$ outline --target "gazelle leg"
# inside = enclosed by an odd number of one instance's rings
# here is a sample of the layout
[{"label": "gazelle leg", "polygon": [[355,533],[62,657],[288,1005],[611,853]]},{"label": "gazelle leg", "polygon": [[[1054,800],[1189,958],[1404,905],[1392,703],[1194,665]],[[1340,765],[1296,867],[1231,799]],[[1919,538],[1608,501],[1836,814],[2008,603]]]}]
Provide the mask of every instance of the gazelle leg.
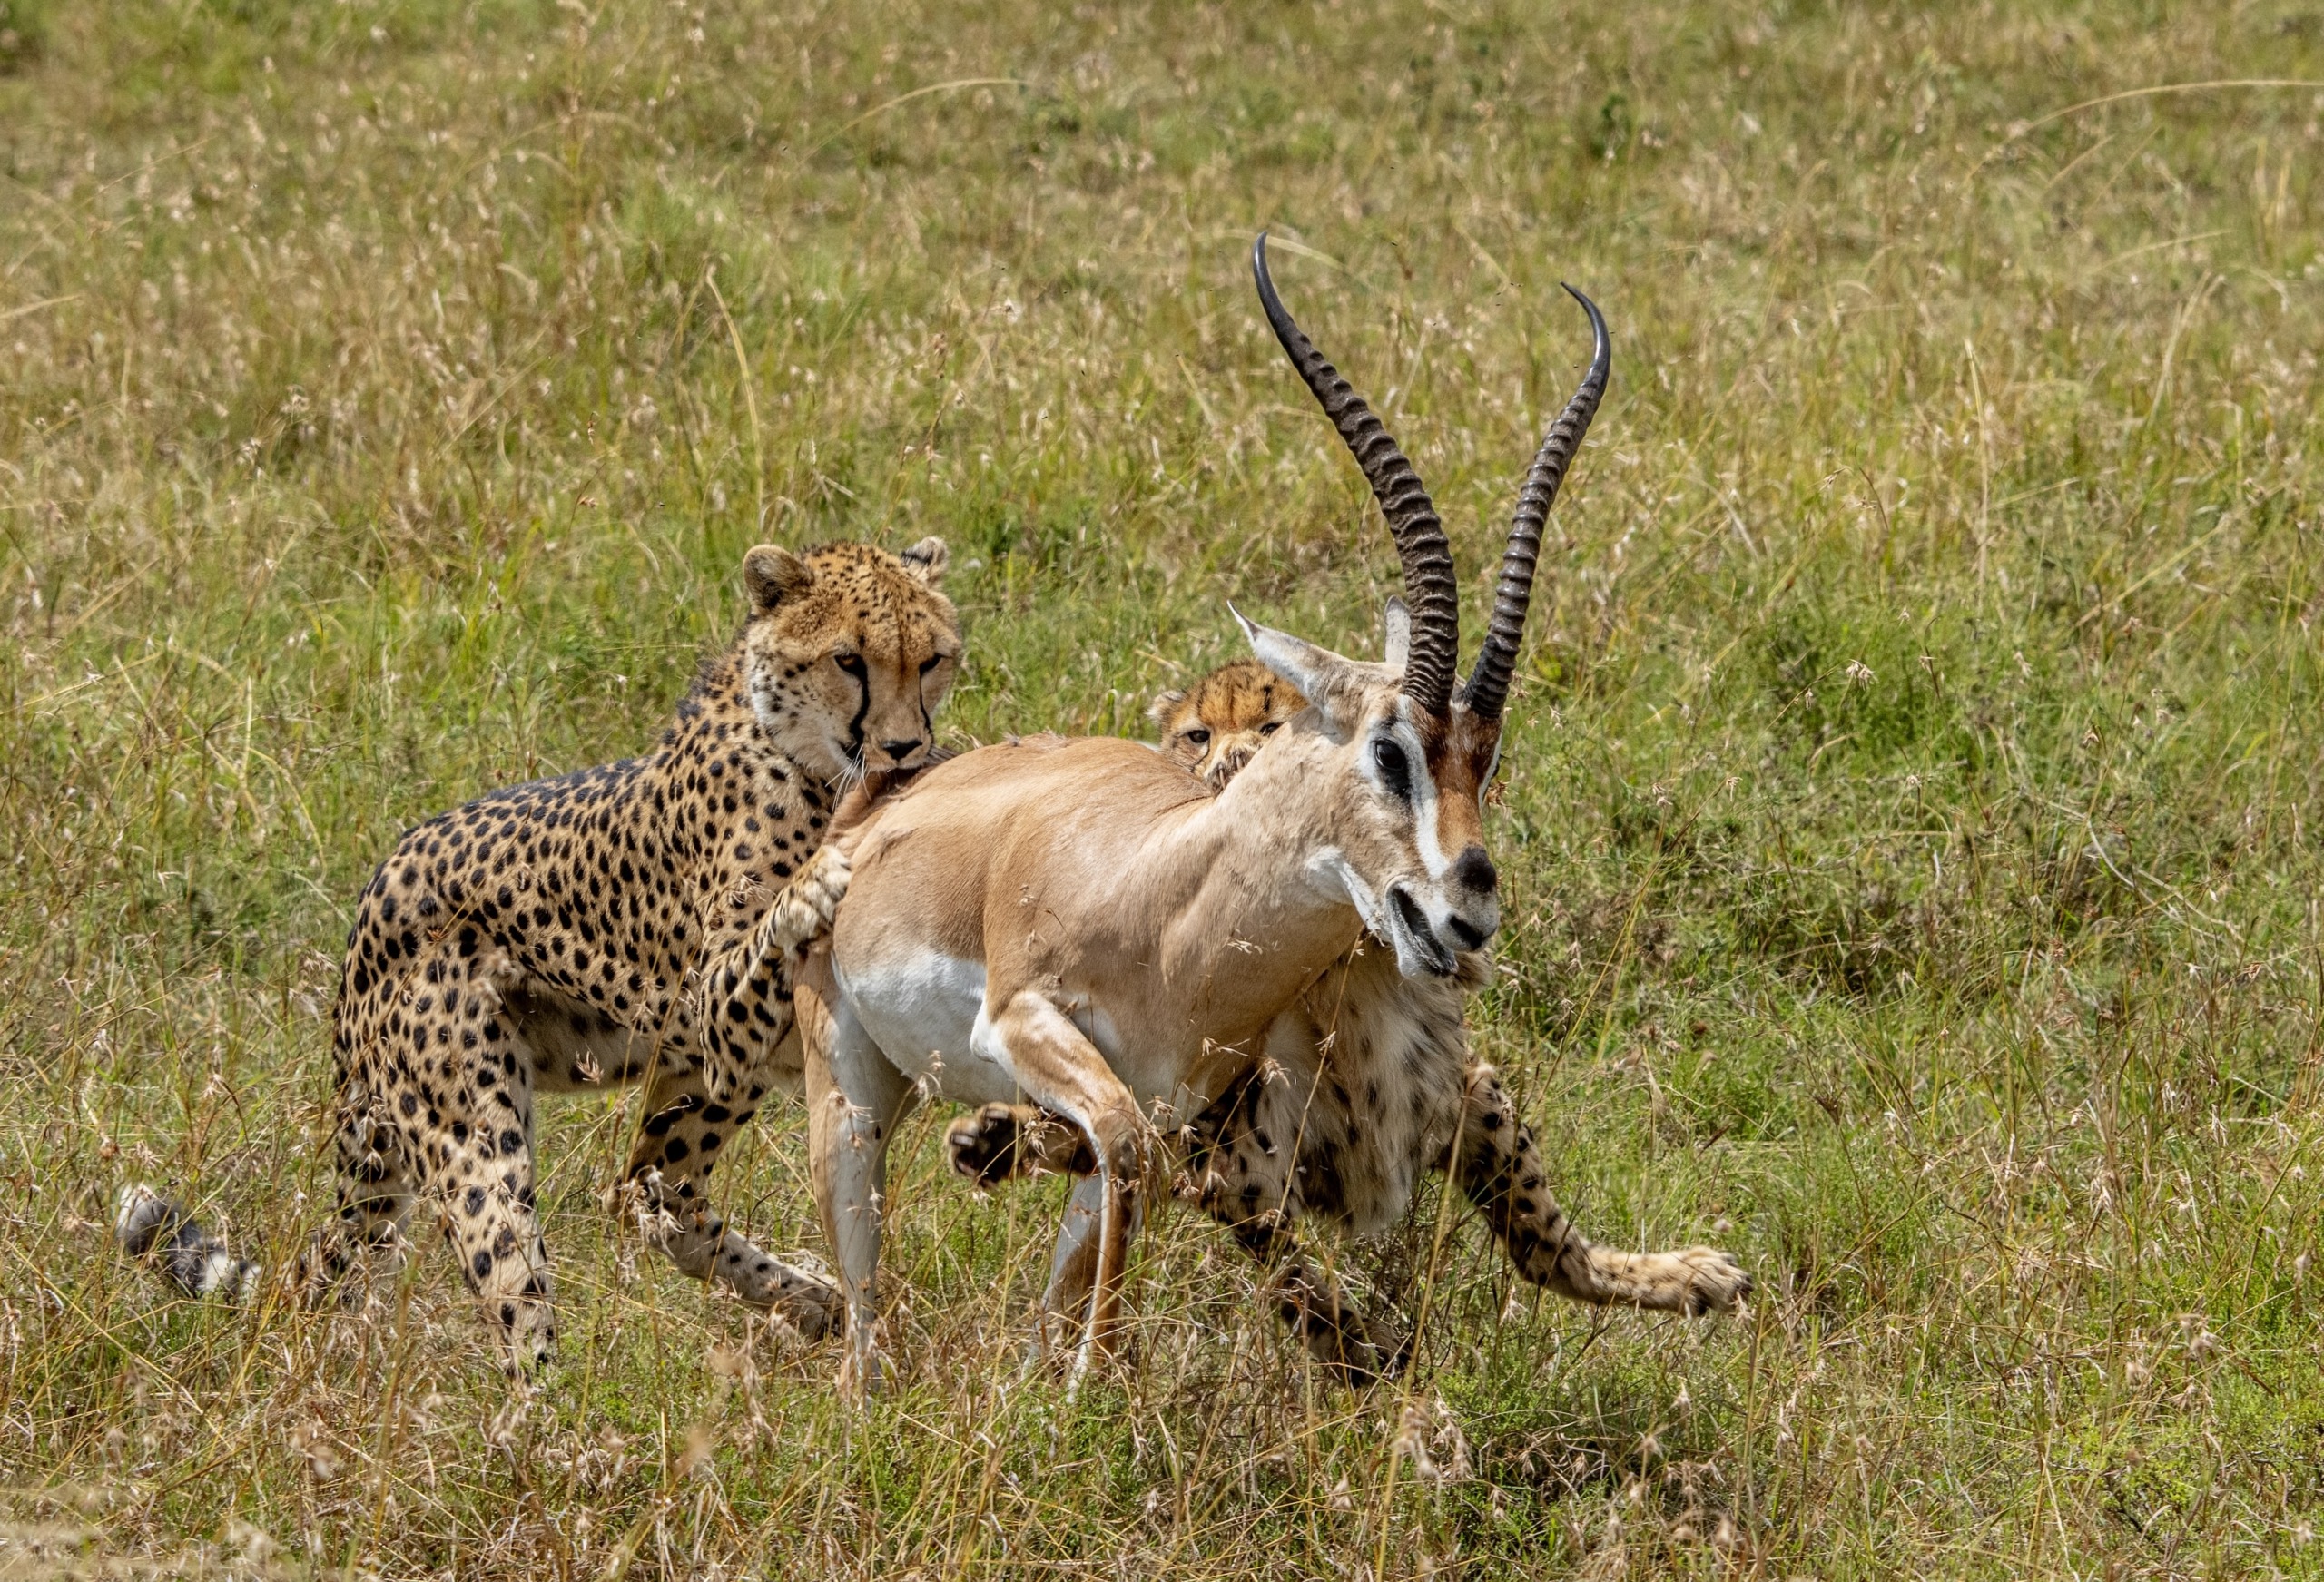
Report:
[{"label": "gazelle leg", "polygon": [[[1261,1145],[1251,1102],[1259,1090],[1247,1079],[1234,1086],[1192,1125],[1187,1174],[1190,1196],[1273,1276],[1269,1288],[1281,1317],[1317,1361],[1345,1382],[1361,1387],[1399,1369],[1405,1342],[1391,1325],[1365,1314],[1305,1252],[1292,1223],[1288,1174],[1295,1162],[1287,1151]],[[954,1170],[986,1188],[1011,1178],[1050,1173],[1080,1176],[1060,1230],[1045,1309],[1052,1317],[1081,1309],[1093,1284],[1099,1204],[1094,1183],[1095,1157],[1080,1133],[1045,1110],[995,1103],[953,1122],[946,1138]]]},{"label": "gazelle leg", "polygon": [[1076,1347],[1097,1286],[1107,1187],[1098,1170],[1095,1153],[1078,1127],[1046,1111],[1031,1106],[992,1104],[954,1121],[947,1134],[948,1149],[955,1170],[985,1189],[1012,1178],[1058,1173],[1076,1177],[1057,1238],[1039,1327],[1040,1350],[1052,1355],[1071,1352]]},{"label": "gazelle leg", "polygon": [[869,1391],[880,1383],[875,1324],[886,1151],[893,1130],[916,1100],[917,1091],[891,1064],[842,1003],[826,1002],[827,986],[812,969],[797,986],[796,1005],[802,1041],[809,1126],[811,1179],[825,1235],[841,1272],[841,1297],[846,1312],[847,1350],[842,1371],[842,1386]]},{"label": "gazelle leg", "polygon": [[1039,1349],[1051,1356],[1075,1352],[1096,1286],[1105,1196],[1105,1182],[1094,1170],[1077,1178],[1069,1194],[1053,1253],[1050,1281],[1044,1295],[1039,1325]]},{"label": "gazelle leg", "polygon": [[1619,1304],[1694,1313],[1738,1310],[1753,1287],[1750,1277],[1729,1253],[1699,1245],[1669,1253],[1624,1253],[1593,1245],[1573,1229],[1548,1191],[1538,1149],[1492,1066],[1478,1064],[1469,1071],[1456,1155],[1462,1189],[1477,1206],[1522,1277],[1563,1296],[1594,1304]]},{"label": "gazelle leg", "polygon": [[[1087,1288],[1069,1375],[1078,1382],[1094,1358],[1111,1354],[1119,1342],[1128,1249],[1140,1223],[1153,1155],[1151,1132],[1132,1095],[1093,1046],[1054,1003],[1037,992],[1026,990],[981,1018],[976,1033],[1034,1103],[1069,1121],[1088,1138],[1098,1170],[1086,1192],[1077,1187],[1076,1204],[1091,1216],[1086,1231],[1070,1215],[1053,1271],[1052,1293],[1062,1298]],[[1089,1264],[1086,1282],[1079,1271],[1085,1257]]]}]

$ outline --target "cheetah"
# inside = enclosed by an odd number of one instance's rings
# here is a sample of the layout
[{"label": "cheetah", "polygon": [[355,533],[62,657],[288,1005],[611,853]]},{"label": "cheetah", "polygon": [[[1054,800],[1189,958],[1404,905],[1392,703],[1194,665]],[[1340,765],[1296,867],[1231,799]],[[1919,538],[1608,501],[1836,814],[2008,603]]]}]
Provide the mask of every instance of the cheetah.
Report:
[{"label": "cheetah", "polygon": [[1305,697],[1256,658],[1241,658],[1217,668],[1187,689],[1167,691],[1156,696],[1147,714],[1160,731],[1162,753],[1192,771],[1214,793],[1224,787],[1265,742],[1306,703]]},{"label": "cheetah", "polygon": [[[1301,1215],[1315,1215],[1359,1235],[1384,1231],[1404,1214],[1423,1171],[1450,1169],[1524,1280],[1578,1301],[1699,1311],[1738,1306],[1751,1282],[1729,1255],[1705,1247],[1645,1258],[1594,1246],[1571,1227],[1549,1191],[1539,1150],[1495,1069],[1471,1056],[1463,1031],[1464,998],[1490,979],[1484,957],[1467,952],[1452,978],[1403,978],[1388,948],[1367,937],[1328,969],[1270,1029],[1262,1056],[1179,1134],[1177,1194],[1215,1218],[1267,1269],[1281,1315],[1314,1357],[1352,1383],[1363,1383],[1402,1366],[1405,1344],[1388,1325],[1362,1312],[1304,1253],[1293,1228]],[[1218,791],[1307,700],[1256,661],[1239,660],[1156,699],[1149,714],[1161,729],[1160,751]],[[1031,1107],[995,1105],[954,1122],[947,1139],[952,1168],[986,1189],[1010,1176],[1052,1172],[1086,1175],[1096,1163],[1078,1130]]]},{"label": "cheetah", "polygon": [[[721,1222],[706,1189],[721,1149],[774,1088],[798,1088],[792,975],[846,889],[848,861],[825,838],[836,801],[852,781],[915,768],[934,749],[931,716],[952,683],[961,648],[958,614],[940,588],[948,552],[931,536],[899,555],[864,545],[752,548],[742,564],[750,614],[734,642],[706,664],[655,749],[645,756],[493,792],[409,831],[360,895],[334,1012],[337,1214],[306,1252],[294,1283],[312,1297],[394,1265],[409,1208],[427,1199],[514,1368],[525,1371],[548,1356],[554,1338],[550,1272],[535,1209],[534,1096],[643,1083],[645,1114],[625,1170],[625,1193],[650,1240],[689,1276],[712,1279],[819,1337],[838,1311],[829,1285],[777,1262]],[[195,1295],[247,1293],[259,1272],[149,1188],[124,1192],[117,1229],[123,1244]]]}]

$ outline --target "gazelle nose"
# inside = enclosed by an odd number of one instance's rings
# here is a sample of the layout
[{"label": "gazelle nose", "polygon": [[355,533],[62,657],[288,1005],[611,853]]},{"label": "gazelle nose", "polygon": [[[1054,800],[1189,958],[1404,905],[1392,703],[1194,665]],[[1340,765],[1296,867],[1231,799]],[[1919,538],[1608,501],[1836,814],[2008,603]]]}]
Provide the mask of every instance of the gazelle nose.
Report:
[{"label": "gazelle nose", "polygon": [[1497,890],[1497,871],[1482,846],[1472,845],[1463,850],[1452,864],[1449,877],[1453,884],[1475,893],[1490,894]]},{"label": "gazelle nose", "polygon": [[879,744],[893,762],[900,764],[909,756],[921,750],[925,743],[917,738],[899,741],[883,741]]},{"label": "gazelle nose", "polygon": [[1482,928],[1458,914],[1452,914],[1447,920],[1447,929],[1462,949],[1472,951],[1482,948],[1494,930],[1492,927]]}]

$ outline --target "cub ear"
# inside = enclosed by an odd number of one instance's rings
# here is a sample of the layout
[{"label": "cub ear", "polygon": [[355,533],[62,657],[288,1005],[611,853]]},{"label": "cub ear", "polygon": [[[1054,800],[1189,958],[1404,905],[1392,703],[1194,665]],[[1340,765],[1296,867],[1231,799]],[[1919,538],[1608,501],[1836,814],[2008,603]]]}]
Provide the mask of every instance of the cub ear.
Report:
[{"label": "cub ear", "polygon": [[1157,726],[1167,727],[1175,712],[1187,700],[1188,694],[1185,690],[1173,689],[1158,693],[1147,709],[1148,718]]},{"label": "cub ear", "polygon": [[795,599],[813,585],[816,575],[803,557],[776,545],[761,545],[749,550],[743,559],[743,578],[754,615],[771,614],[783,599]]},{"label": "cub ear", "polygon": [[1401,595],[1393,595],[1386,602],[1384,613],[1384,656],[1387,665],[1401,672],[1407,667],[1411,633],[1411,615],[1409,607]]},{"label": "cub ear", "polygon": [[930,587],[939,587],[949,566],[949,548],[940,537],[928,536],[902,552],[899,557],[916,578]]}]

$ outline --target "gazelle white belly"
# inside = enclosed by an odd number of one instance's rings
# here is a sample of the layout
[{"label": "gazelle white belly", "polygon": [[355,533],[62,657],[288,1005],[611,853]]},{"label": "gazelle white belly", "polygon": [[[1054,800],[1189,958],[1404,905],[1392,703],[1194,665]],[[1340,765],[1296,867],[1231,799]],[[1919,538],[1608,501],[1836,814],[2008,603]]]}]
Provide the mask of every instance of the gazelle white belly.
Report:
[{"label": "gazelle white belly", "polygon": [[985,970],[981,963],[933,954],[856,967],[834,957],[834,976],[858,1024],[897,1070],[937,1095],[961,1103],[1012,1102],[1017,1096],[1017,1079],[997,1055],[995,1041],[977,1036],[984,1027]]},{"label": "gazelle white belly", "polygon": [[[936,1096],[968,1105],[1019,1101],[1024,1095],[1009,1051],[991,1026],[985,1003],[986,972],[979,962],[930,953],[902,960],[852,964],[834,956],[833,974],[857,1024],[896,1069]],[[1180,1099],[1178,1069],[1168,1059],[1125,1062],[1118,1029],[1104,1010],[1078,997],[1059,1007],[1095,1046],[1142,1102],[1159,1097]]]}]

